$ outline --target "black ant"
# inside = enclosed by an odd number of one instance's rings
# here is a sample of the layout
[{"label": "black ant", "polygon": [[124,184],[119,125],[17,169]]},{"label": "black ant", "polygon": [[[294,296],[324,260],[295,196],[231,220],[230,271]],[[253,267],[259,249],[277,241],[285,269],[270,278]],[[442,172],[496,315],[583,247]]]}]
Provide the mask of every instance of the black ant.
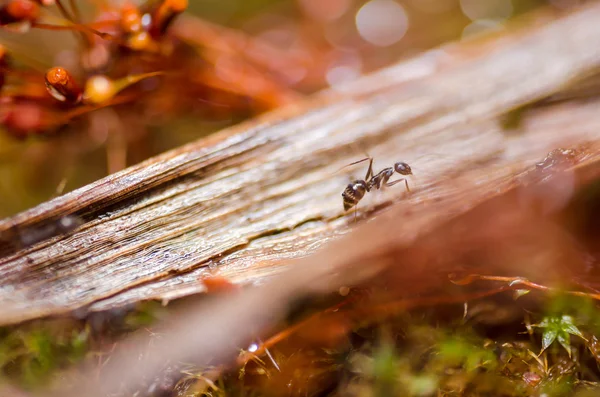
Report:
[{"label": "black ant", "polygon": [[373,189],[380,189],[383,187],[390,187],[400,182],[404,181],[408,192],[410,191],[406,177],[391,182],[387,182],[395,172],[401,175],[412,175],[411,167],[407,163],[401,162],[394,163],[394,167],[389,167],[385,168],[376,174],[373,174],[373,158],[368,157],[348,165],[353,165],[369,160],[369,166],[364,180],[355,180],[346,187],[342,194],[344,206],[344,210],[346,211],[357,205],[359,201],[363,198],[365,194]]}]

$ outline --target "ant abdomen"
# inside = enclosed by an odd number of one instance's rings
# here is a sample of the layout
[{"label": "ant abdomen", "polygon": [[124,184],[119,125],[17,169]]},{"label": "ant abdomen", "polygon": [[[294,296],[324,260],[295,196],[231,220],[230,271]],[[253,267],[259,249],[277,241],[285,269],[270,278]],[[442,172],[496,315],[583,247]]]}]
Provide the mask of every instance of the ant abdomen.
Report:
[{"label": "ant abdomen", "polygon": [[368,189],[366,182],[362,180],[357,180],[347,185],[345,189],[342,194],[343,199],[344,209],[346,211],[355,206],[364,196]]}]

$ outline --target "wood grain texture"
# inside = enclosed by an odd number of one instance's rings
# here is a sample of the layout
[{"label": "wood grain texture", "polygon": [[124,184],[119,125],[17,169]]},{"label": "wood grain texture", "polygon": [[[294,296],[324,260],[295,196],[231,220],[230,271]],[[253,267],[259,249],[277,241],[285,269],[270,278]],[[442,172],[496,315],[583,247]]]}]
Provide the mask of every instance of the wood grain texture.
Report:
[{"label": "wood grain texture", "polygon": [[[353,213],[344,214],[340,193],[352,177],[363,177],[366,167],[361,165],[338,172],[341,167],[364,156],[365,150],[374,157],[376,170],[402,160],[410,164],[416,177],[410,181],[413,192],[407,197],[400,184],[388,191],[367,195],[358,208],[372,217],[387,203],[401,199],[404,220],[411,222],[403,240],[406,244],[425,229],[446,218],[439,214],[427,215],[427,204],[461,192],[455,188],[486,189],[488,195],[511,184],[515,176],[557,146],[573,146],[600,138],[599,102],[567,103],[532,112],[520,135],[510,136],[500,126],[497,117],[516,107],[544,98],[600,66],[600,5],[592,5],[565,17],[541,16],[545,23],[513,28],[493,38],[455,44],[423,54],[364,78],[340,90],[330,91],[159,156],[0,222],[3,257],[0,261],[0,325],[82,308],[98,310],[151,298],[171,299],[204,290],[200,277],[214,273],[240,283],[259,283],[292,265],[283,260],[306,256],[352,229]],[[28,247],[19,247],[24,238],[67,215],[75,215],[85,222],[72,233],[50,237]],[[459,203],[447,208],[447,216],[467,210],[476,200]]]}]

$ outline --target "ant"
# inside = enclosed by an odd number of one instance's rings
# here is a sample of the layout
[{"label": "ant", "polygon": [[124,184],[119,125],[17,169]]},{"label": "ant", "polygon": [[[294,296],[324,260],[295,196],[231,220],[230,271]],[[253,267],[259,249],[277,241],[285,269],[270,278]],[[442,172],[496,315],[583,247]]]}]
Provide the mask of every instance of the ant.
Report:
[{"label": "ant", "polygon": [[389,167],[385,168],[376,174],[373,173],[373,158],[368,157],[348,165],[353,165],[369,160],[369,165],[366,176],[363,180],[356,180],[346,186],[342,194],[343,199],[344,209],[346,211],[357,205],[367,192],[369,192],[373,189],[379,190],[383,187],[390,187],[400,182],[404,181],[407,191],[411,192],[406,178],[402,178],[391,182],[387,182],[395,172],[401,175],[412,175],[411,167],[407,163],[401,162],[395,163],[393,167]]}]

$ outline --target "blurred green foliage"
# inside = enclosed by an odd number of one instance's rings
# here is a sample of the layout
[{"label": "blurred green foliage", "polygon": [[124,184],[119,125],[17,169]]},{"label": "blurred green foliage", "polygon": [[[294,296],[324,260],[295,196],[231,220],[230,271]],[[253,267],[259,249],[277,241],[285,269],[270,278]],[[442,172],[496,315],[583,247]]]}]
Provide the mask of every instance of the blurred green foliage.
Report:
[{"label": "blurred green foliage", "polygon": [[26,388],[33,388],[47,383],[50,376],[58,370],[63,369],[80,361],[87,353],[89,348],[88,341],[88,329],[77,324],[47,321],[48,322],[37,322],[16,328],[6,328],[0,330],[0,368],[3,376],[12,382],[16,382]]}]

